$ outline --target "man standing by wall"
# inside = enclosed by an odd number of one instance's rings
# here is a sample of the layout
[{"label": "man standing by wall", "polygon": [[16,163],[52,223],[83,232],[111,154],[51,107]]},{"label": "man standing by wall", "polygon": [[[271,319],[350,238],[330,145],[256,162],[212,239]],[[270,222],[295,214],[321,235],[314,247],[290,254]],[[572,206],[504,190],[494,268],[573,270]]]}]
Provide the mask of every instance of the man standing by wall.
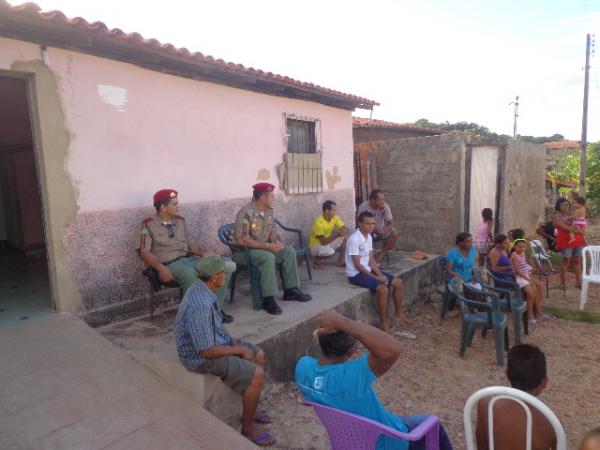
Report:
[{"label": "man standing by wall", "polygon": [[[136,247],[143,261],[158,272],[160,280],[164,282],[176,281],[182,288],[185,295],[191,285],[198,280],[198,274],[196,266],[199,258],[205,256],[206,252],[192,239],[186,225],[184,218],[178,215],[178,192],[172,189],[163,189],[154,194],[153,201],[157,214],[143,221],[139,232],[136,238]],[[222,305],[231,274],[227,274],[224,286],[217,291],[217,296]],[[224,321],[228,323],[233,321],[233,317],[224,313]]]},{"label": "man standing by wall", "polygon": [[[235,245],[249,248],[253,266],[257,266],[260,274],[260,288],[263,301],[263,308],[267,313],[275,315],[281,314],[282,310],[275,301],[275,296],[277,292],[276,271],[276,265],[281,265],[284,292],[283,301],[311,301],[311,296],[302,292],[299,288],[299,282],[296,252],[292,246],[285,246],[278,236],[274,222],[272,205],[274,200],[274,185],[267,183],[258,183],[253,186],[253,200],[242,208],[236,215],[235,228]],[[235,262],[242,264],[246,264],[244,252],[240,251],[232,255]]]},{"label": "man standing by wall", "polygon": [[383,192],[379,189],[375,189],[369,194],[369,199],[360,205],[356,213],[357,217],[363,212],[367,211],[374,215],[375,219],[375,229],[373,233],[375,239],[384,240],[384,245],[382,251],[378,253],[375,258],[378,264],[381,264],[382,258],[386,255],[388,251],[394,249],[399,237],[400,232],[394,228],[393,217],[390,207],[385,201]]}]

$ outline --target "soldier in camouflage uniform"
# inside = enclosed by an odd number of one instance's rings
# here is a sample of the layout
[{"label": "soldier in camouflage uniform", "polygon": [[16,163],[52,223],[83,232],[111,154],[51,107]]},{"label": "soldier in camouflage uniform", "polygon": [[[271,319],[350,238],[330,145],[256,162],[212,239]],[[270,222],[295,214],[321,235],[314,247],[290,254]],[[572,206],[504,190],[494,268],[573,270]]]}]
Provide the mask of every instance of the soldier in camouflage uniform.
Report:
[{"label": "soldier in camouflage uniform", "polygon": [[[237,213],[234,236],[236,245],[249,248],[253,265],[257,266],[260,274],[260,287],[263,300],[263,308],[267,313],[277,315],[283,312],[274,299],[277,292],[276,265],[280,265],[282,274],[284,291],[283,296],[283,301],[311,301],[311,296],[302,292],[299,288],[299,282],[297,260],[295,251],[292,246],[282,244],[276,230],[273,218],[273,212],[274,186],[268,183],[259,183],[253,186],[253,201],[246,205]],[[240,251],[233,254],[233,260],[241,264],[245,264],[245,253]]]}]

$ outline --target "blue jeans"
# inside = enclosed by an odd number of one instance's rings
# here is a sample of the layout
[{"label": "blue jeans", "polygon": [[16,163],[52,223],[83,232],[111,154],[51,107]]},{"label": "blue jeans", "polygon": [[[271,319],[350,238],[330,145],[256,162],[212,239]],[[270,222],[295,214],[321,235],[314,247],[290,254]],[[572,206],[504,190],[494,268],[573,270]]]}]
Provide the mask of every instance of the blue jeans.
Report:
[{"label": "blue jeans", "polygon": [[[409,431],[409,432],[417,427],[429,417],[428,415],[413,415],[411,416],[401,416],[401,420],[405,423]],[[453,447],[441,422],[439,424],[439,450],[453,450]],[[410,442],[409,446],[409,450],[425,450],[425,440],[421,439],[420,441]]]}]

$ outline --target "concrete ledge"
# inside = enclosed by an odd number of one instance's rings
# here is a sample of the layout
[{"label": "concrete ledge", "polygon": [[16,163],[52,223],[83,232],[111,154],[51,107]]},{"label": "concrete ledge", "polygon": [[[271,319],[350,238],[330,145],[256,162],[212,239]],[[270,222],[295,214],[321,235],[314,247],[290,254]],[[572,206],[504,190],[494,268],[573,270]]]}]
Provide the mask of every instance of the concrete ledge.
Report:
[{"label": "concrete ledge", "polygon": [[[261,311],[252,311],[248,283],[243,283],[237,288],[236,301],[225,305],[226,311],[235,316],[235,322],[227,326],[232,336],[257,344],[266,351],[267,357],[265,368],[267,375],[267,383],[288,381],[292,379],[296,361],[303,355],[318,352],[315,339],[311,337],[314,326],[314,318],[320,311],[333,308],[350,317],[372,324],[378,324],[377,309],[371,293],[364,289],[349,284],[342,268],[327,264],[324,269],[313,271],[313,281],[303,281],[302,288],[313,295],[313,300],[307,303],[291,302],[279,302],[284,312],[279,316],[271,316]],[[239,416],[241,409],[239,396],[229,389],[215,376],[197,374],[187,371],[179,361],[172,332],[176,309],[163,310],[152,322],[146,317],[107,326],[98,329],[103,335],[168,383],[202,405],[220,419],[232,423],[232,416]],[[385,270],[399,275],[404,281],[405,306],[410,310],[412,305],[429,301],[438,296],[439,275],[435,269],[435,255],[424,261],[411,260],[406,253],[393,252],[390,257],[390,264]],[[395,312],[391,306],[390,317]]]}]

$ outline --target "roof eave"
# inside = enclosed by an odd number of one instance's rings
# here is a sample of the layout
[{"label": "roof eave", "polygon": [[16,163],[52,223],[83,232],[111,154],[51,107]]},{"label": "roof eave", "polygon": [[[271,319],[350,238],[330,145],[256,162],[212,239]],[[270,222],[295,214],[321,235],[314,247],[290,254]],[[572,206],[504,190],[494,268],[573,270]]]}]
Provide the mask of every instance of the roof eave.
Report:
[{"label": "roof eave", "polygon": [[42,45],[76,51],[136,65],[152,70],[188,78],[215,83],[266,94],[310,101],[346,110],[363,109],[370,109],[379,103],[362,98],[352,99],[303,87],[281,80],[275,80],[251,74],[244,74],[234,70],[228,70],[227,66],[219,67],[200,61],[195,61],[160,47],[139,46],[127,41],[98,33],[84,32],[71,27],[53,23],[49,24],[29,15],[13,14],[0,14],[0,36],[36,43]]}]

